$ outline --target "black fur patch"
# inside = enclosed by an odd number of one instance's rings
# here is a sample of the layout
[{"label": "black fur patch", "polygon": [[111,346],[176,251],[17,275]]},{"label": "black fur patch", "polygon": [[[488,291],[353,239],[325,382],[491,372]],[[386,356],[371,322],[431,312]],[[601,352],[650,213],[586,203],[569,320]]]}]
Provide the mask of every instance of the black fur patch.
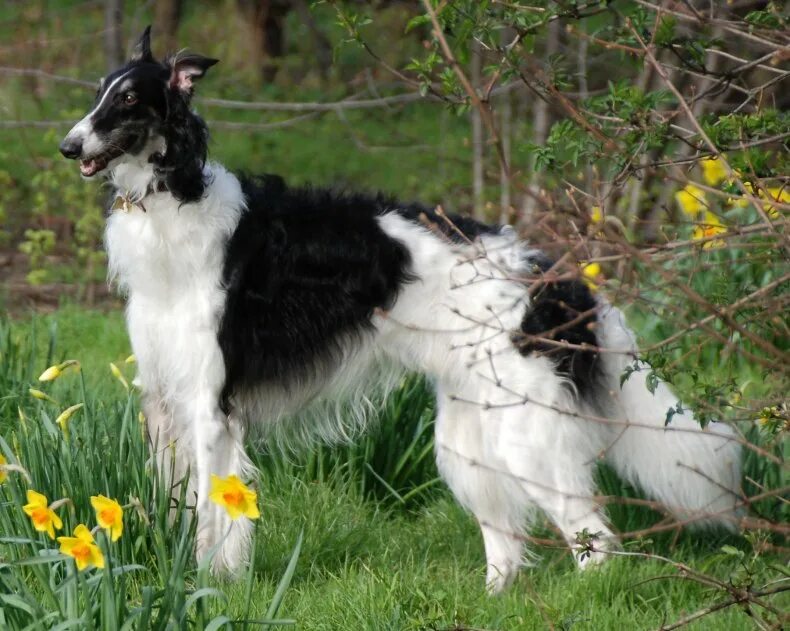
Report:
[{"label": "black fur patch", "polygon": [[395,208],[396,212],[404,218],[427,227],[441,234],[452,241],[458,243],[473,241],[483,235],[488,235],[498,234],[501,230],[501,226],[482,223],[470,217],[450,214],[444,217],[436,213],[434,209],[414,202],[405,206]]},{"label": "black fur patch", "polygon": [[169,90],[169,110],[167,119],[162,131],[166,144],[166,154],[154,154],[151,158],[156,176],[164,181],[168,189],[180,202],[195,202],[203,196],[205,188],[203,169],[207,157],[208,143],[208,130],[203,120],[191,111],[185,98],[175,90]]},{"label": "black fur patch", "polygon": [[[228,296],[218,335],[225,363],[226,379],[219,406],[228,414],[234,393],[266,383],[287,384],[316,377],[321,370],[332,370],[341,361],[349,340],[372,329],[371,318],[376,308],[389,309],[404,284],[414,279],[408,248],[382,231],[376,218],[393,211],[410,221],[430,227],[455,242],[465,242],[486,234],[498,234],[501,228],[452,215],[449,222],[421,204],[399,204],[391,197],[309,188],[289,188],[280,176],[268,175],[259,177],[240,177],[248,206],[227,246],[223,280]],[[520,327],[524,334],[595,346],[596,301],[584,283],[576,280],[544,283],[536,293]],[[582,397],[591,392],[595,381],[598,354],[593,350],[567,349],[516,335],[514,341],[523,356],[536,352],[552,357],[559,371],[568,375]],[[547,271],[553,264],[546,256],[535,254],[526,262],[540,271]]]},{"label": "black fur patch", "polygon": [[341,193],[311,188],[289,189],[277,175],[258,178],[241,177],[248,207],[227,246],[223,278],[227,293],[226,306],[218,335],[225,362],[226,381],[219,405],[228,413],[234,392],[266,382],[281,384],[314,377],[319,370],[330,370],[341,358],[348,340],[372,328],[371,318],[376,308],[389,309],[403,285],[413,279],[407,247],[383,232],[375,218],[397,207],[393,200],[380,196]]},{"label": "black fur patch", "polygon": [[[560,372],[566,374],[574,384],[580,396],[590,398],[597,380],[599,354],[595,349],[597,343],[595,328],[597,321],[597,302],[585,283],[579,280],[545,281],[532,296],[532,303],[522,322],[521,331],[528,336],[538,336],[554,341],[563,341],[575,345],[589,345],[593,349],[566,348],[516,334],[513,339],[520,353],[525,356],[534,353],[539,353],[552,359]],[[528,271],[547,272],[554,263],[544,255],[536,253],[527,258]]]}]

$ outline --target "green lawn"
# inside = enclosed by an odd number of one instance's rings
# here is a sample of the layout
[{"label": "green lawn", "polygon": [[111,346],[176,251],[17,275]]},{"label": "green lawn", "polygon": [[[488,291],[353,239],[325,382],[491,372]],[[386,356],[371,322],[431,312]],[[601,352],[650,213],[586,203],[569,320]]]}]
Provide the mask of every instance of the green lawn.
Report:
[{"label": "green lawn", "polygon": [[[180,506],[180,518],[171,526],[143,440],[136,393],[128,393],[109,371],[108,362],[116,361],[130,380],[134,366],[122,363],[129,350],[120,314],[65,307],[53,315],[2,324],[0,371],[0,454],[28,470],[32,483],[13,471],[0,489],[0,628],[98,628],[185,628],[217,628],[226,621],[288,621],[300,629],[564,629],[653,629],[722,598],[725,594],[686,579],[662,561],[617,557],[600,569],[578,574],[567,550],[538,548],[539,559],[502,597],[490,598],[484,591],[484,555],[477,526],[435,479],[429,443],[431,402],[421,382],[410,379],[385,408],[379,427],[355,447],[319,448],[286,461],[253,446],[262,472],[258,485],[262,517],[257,523],[255,563],[246,577],[237,582],[216,581],[194,565],[188,507]],[[114,544],[96,535],[109,561],[106,570],[75,573],[72,562],[54,553],[58,545],[34,530],[21,509],[27,487],[44,493],[52,501],[68,496],[74,503],[58,509],[66,535],[79,523],[96,524],[88,497],[101,492],[122,502],[139,501],[139,509],[126,508],[124,536]],[[741,538],[701,533],[629,543],[626,549],[658,552],[722,580],[742,580],[747,565],[761,584],[781,574],[770,555],[749,563],[751,546]],[[743,610],[731,607],[687,628],[750,629],[753,624]],[[37,377],[49,363],[78,357],[83,371],[67,373],[53,384],[37,384]],[[616,528],[629,529],[655,519],[650,513],[621,509],[612,515]],[[63,408],[78,401],[87,404],[69,421],[67,437],[52,421]],[[601,477],[605,492],[631,493],[604,471]],[[26,391],[33,385],[47,391],[59,404],[34,400]],[[405,454],[411,468],[392,464]],[[540,537],[552,536],[547,526],[539,526]],[[294,553],[301,532],[303,538],[297,559]]]}]

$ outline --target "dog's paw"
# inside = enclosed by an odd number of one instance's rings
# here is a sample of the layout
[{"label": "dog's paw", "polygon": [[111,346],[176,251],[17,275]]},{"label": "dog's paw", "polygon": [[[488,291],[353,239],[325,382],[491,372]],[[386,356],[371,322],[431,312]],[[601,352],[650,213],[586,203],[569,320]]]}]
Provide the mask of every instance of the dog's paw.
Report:
[{"label": "dog's paw", "polygon": [[253,524],[249,519],[242,517],[236,520],[230,520],[227,515],[222,514],[217,516],[212,526],[211,532],[203,532],[199,527],[196,549],[198,563],[209,563],[213,574],[220,577],[231,578],[237,578],[244,572],[250,560],[251,539]]},{"label": "dog's paw", "polygon": [[489,564],[487,569],[486,582],[486,589],[489,595],[496,595],[502,593],[514,580],[518,572],[518,565],[507,561],[496,564]]}]

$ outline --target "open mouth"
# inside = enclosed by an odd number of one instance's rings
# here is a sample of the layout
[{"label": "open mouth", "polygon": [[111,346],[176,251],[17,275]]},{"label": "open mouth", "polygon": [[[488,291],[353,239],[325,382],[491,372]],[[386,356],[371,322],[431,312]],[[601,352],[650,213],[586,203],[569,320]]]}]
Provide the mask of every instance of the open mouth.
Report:
[{"label": "open mouth", "polygon": [[105,169],[110,161],[124,153],[118,150],[110,150],[92,158],[80,160],[79,163],[79,168],[82,175],[86,177],[91,177],[96,174]]}]

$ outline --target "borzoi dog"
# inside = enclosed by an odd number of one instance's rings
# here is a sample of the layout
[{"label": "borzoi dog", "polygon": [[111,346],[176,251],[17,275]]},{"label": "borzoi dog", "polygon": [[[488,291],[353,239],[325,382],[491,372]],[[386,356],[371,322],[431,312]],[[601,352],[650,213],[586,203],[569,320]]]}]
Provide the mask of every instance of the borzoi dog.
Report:
[{"label": "borzoi dog", "polygon": [[[194,85],[218,60],[183,52],[159,62],[152,57],[148,28],[128,63],[101,80],[93,108],[66,136],[59,148],[65,157],[78,160],[82,176],[106,175],[118,195],[107,220],[106,239],[110,273],[128,297],[127,320],[151,441],[162,467],[180,477],[190,468],[198,522],[197,558],[212,554],[213,570],[232,574],[248,563],[250,521],[233,521],[209,500],[210,474],[249,476],[254,473],[243,442],[252,427],[338,440],[347,437],[365,420],[366,387],[386,391],[400,370],[426,373],[436,389],[435,449],[439,471],[461,504],[474,514],[483,533],[489,590],[501,591],[525,560],[524,532],[536,508],[546,513],[571,547],[580,548],[579,532],[597,534],[595,549],[577,555],[580,566],[601,560],[616,540],[594,498],[594,465],[603,459],[684,522],[736,524],[741,453],[735,433],[720,423],[703,431],[686,410],[675,414],[665,429],[666,412],[679,401],[663,382],[651,391],[645,386],[646,366],[637,369],[620,385],[621,375],[635,365],[636,347],[621,312],[575,277],[558,273],[549,257],[519,240],[511,228],[490,226],[384,196],[289,187],[281,178],[239,176],[207,160],[207,126],[189,107]],[[342,399],[355,402],[356,413],[333,414],[306,410]]]}]

